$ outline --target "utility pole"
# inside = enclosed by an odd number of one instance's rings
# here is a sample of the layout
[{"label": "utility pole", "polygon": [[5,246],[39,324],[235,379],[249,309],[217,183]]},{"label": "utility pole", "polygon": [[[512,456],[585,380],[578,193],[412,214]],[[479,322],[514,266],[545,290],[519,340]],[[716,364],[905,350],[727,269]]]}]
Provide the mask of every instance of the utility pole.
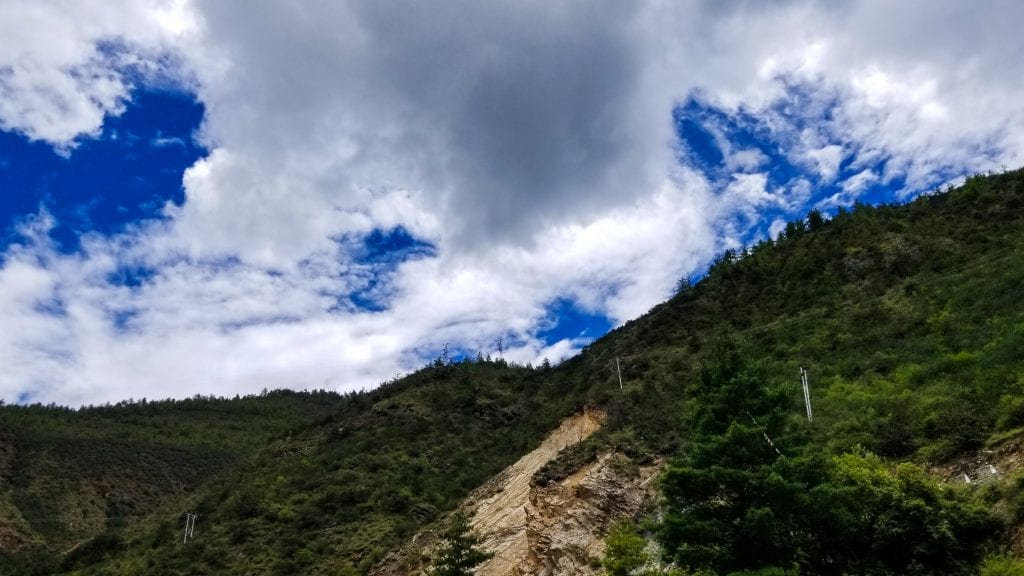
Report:
[{"label": "utility pole", "polygon": [[622,390],[623,386],[621,374],[621,370],[619,361],[619,357],[616,357],[616,371],[618,378],[618,379],[620,386],[620,390]]},{"label": "utility pole", "polygon": [[185,517],[186,515],[186,520],[184,532],[183,543],[187,543],[188,539],[193,537],[194,531],[195,522],[198,515],[186,512]]},{"label": "utility pole", "polygon": [[807,417],[810,422],[813,422],[813,414],[811,400],[809,391],[808,370],[801,366],[800,369],[800,374],[804,397]]}]

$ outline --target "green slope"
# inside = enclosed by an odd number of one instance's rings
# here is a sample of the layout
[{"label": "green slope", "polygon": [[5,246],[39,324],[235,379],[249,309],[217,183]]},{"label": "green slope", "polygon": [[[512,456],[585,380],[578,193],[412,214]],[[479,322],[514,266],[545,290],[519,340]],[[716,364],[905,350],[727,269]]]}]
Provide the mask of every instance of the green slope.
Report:
[{"label": "green slope", "polygon": [[[172,449],[180,449],[200,467],[209,454],[234,454],[218,473],[183,479],[175,496],[138,506],[152,517],[108,523],[99,537],[61,559],[58,554],[19,564],[19,572],[101,574],[337,574],[368,570],[380,557],[454,505],[472,489],[537,443],[561,418],[586,405],[601,406],[610,414],[604,429],[582,445],[565,452],[534,478],[540,483],[566,474],[611,445],[639,462],[689,449],[686,422],[694,379],[714,340],[727,333],[743,340],[766,376],[766,386],[791,392],[790,417],[822,454],[866,450],[894,460],[934,462],[977,448],[1024,425],[1024,303],[1024,171],[974,178],[955,191],[920,198],[905,206],[859,207],[825,222],[815,217],[791,225],[780,241],[763,243],[743,254],[726,253],[700,282],[591,345],[584,353],[552,369],[525,369],[492,362],[433,366],[371,393],[344,398],[317,422],[298,423],[255,453],[247,442],[202,443],[142,433],[143,424],[128,422],[136,407],[125,408],[125,421],[112,426],[125,447],[161,446],[169,470],[179,470]],[[59,452],[57,439],[28,424],[14,425],[2,425],[51,457],[50,471],[73,469],[72,455]],[[805,423],[797,367],[809,367],[816,420]],[[181,543],[179,513],[187,509],[200,514],[195,541]],[[54,485],[53,497],[82,502],[72,486]],[[63,426],[89,428],[82,413],[69,413]],[[66,527],[49,534],[35,529],[41,542],[60,542]],[[609,368],[617,357],[623,370],[623,391]],[[4,496],[4,506],[31,507],[27,500]],[[129,458],[119,465],[137,471],[146,467]],[[251,425],[273,415],[242,417]],[[107,440],[87,437],[97,447]]]},{"label": "green slope", "polygon": [[343,400],[338,394],[279,392],[231,400],[199,397],[180,401],[128,402],[112,406],[91,407],[76,411],[52,406],[0,406],[0,574],[25,564],[24,555],[38,557],[37,564],[49,566],[48,561],[104,532],[109,526],[129,524],[146,517],[165,503],[176,501],[219,473],[247,458],[270,440],[297,426],[304,427],[331,414]]},{"label": "green slope", "polygon": [[[577,393],[552,386],[546,372],[508,366],[501,361],[431,367],[366,395],[348,396],[330,419],[271,441],[261,453],[206,483],[192,495],[139,522],[112,526],[93,543],[79,548],[50,570],[134,574],[336,574],[356,567],[368,570],[388,549],[399,544],[540,440],[563,416],[581,407]],[[181,539],[183,521],[176,513],[186,510],[199,514],[196,539],[186,545]]]}]

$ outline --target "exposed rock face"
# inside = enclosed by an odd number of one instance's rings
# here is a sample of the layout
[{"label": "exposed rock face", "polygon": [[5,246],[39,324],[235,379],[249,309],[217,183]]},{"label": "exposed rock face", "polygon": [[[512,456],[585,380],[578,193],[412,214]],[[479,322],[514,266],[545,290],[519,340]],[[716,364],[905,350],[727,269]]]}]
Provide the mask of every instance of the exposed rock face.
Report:
[{"label": "exposed rock face", "polygon": [[928,467],[931,472],[949,482],[982,482],[996,480],[1008,477],[1011,473],[1024,468],[1024,435],[1017,435],[1001,441],[985,449],[974,452],[961,454],[947,461]]},{"label": "exposed rock face", "polygon": [[469,500],[466,507],[474,511],[473,524],[476,531],[485,536],[484,548],[496,555],[477,569],[476,574],[485,576],[597,574],[593,562],[602,555],[607,528],[618,518],[637,513],[647,496],[650,482],[657,473],[658,466],[642,468],[633,476],[617,472],[614,463],[618,455],[606,454],[566,478],[542,487],[529,485],[533,474],[562,449],[583,440],[599,428],[602,417],[590,412],[566,421],[536,450],[525,456],[482,489],[477,501]]},{"label": "exposed rock face", "polygon": [[544,487],[536,487],[531,490],[528,503],[524,507],[526,519],[525,529],[526,553],[510,562],[500,563],[497,556],[478,570],[479,575],[494,576],[536,574],[546,576],[582,574],[597,574],[596,563],[603,553],[605,537],[611,524],[620,517],[635,515],[649,496],[650,483],[658,471],[658,466],[642,467],[636,476],[631,477],[618,472],[613,464],[620,455],[609,453],[563,480]]},{"label": "exposed rock face", "polygon": [[[510,576],[533,575],[554,576],[599,574],[596,562],[603,554],[604,539],[611,524],[619,518],[636,514],[653,492],[651,484],[660,468],[660,464],[645,467],[623,466],[624,456],[614,453],[604,454],[567,477],[543,486],[530,485],[534,474],[562,450],[583,441],[600,428],[605,416],[597,412],[586,412],[564,421],[541,445],[475,491],[462,506],[471,514],[474,531],[485,537],[483,548],[495,555],[474,572],[479,576]],[[375,576],[419,575],[424,560],[436,543],[436,534],[428,531],[418,535],[401,550],[397,550],[372,571]]]},{"label": "exposed rock face", "polygon": [[[955,483],[966,483],[1008,482],[1012,480],[1017,472],[1024,468],[1024,434],[1017,434],[989,446],[985,449],[974,452],[962,454],[945,462],[928,467],[930,472],[948,482]],[[1024,522],[1009,527],[1009,551],[1014,556],[1024,556]]]},{"label": "exposed rock face", "polygon": [[498,567],[514,565],[527,555],[529,547],[526,528],[528,523],[527,506],[530,502],[532,476],[546,463],[557,456],[561,450],[584,440],[599,429],[603,421],[603,414],[589,411],[567,419],[536,448],[483,486],[467,499],[465,507],[472,512],[474,531],[486,536],[485,548],[496,556],[476,572],[481,575],[504,574]]}]

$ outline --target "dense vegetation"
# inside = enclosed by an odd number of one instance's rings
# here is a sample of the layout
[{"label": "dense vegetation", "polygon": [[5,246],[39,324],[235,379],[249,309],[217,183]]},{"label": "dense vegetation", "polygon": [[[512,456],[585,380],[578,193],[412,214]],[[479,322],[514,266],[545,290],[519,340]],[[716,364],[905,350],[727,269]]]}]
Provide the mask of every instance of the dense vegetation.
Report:
[{"label": "dense vegetation", "polygon": [[53,406],[0,406],[0,575],[14,570],[13,566],[24,567],[26,555],[34,558],[41,574],[50,568],[54,550],[66,550],[103,532],[107,526],[121,526],[151,514],[166,503],[173,503],[294,426],[306,426],[331,414],[344,399],[334,393],[277,391],[243,398],[223,399],[202,397],[173,401],[128,401],[110,406],[87,407],[77,411]]},{"label": "dense vegetation", "polygon": [[[13,466],[0,447],[0,474],[22,478],[0,487],[0,532],[26,539],[2,573],[151,574],[363,574],[422,527],[431,526],[471,490],[533,446],[563,417],[587,405],[603,407],[609,416],[602,431],[549,464],[533,479],[540,484],[564,476],[611,447],[637,464],[664,454],[674,459],[664,479],[667,521],[656,529],[668,560],[713,573],[963,573],[975,572],[985,555],[1000,552],[1024,514],[1024,483],[1011,479],[973,490],[944,486],[924,471],[931,465],[1019,435],[1024,424],[1024,302],[1024,171],[972,178],[958,190],[928,195],[901,206],[859,206],[827,220],[817,213],[790,225],[779,239],[722,255],[698,283],[683,282],[677,295],[555,368],[528,369],[499,362],[440,362],[370,393],[345,396],[287,396],[211,402],[225,413],[189,427],[179,405],[138,405],[74,412],[53,408],[2,408],[0,438],[14,437]],[[77,533],[69,516],[50,528],[16,518],[47,517],[90,501],[74,478],[101,478],[107,470],[125,470],[108,486],[175,486],[152,499],[134,498],[128,510],[144,518],[101,520]],[[798,367],[809,367],[815,419],[805,421]],[[194,541],[182,544],[180,515],[187,510],[200,514]],[[989,574],[1012,573],[1012,561],[993,557],[983,562]],[[35,485],[49,483],[49,497],[32,499]],[[625,389],[609,368],[618,357]],[[95,507],[126,506],[103,498]]]},{"label": "dense vegetation", "polygon": [[[221,473],[207,477],[200,487],[168,501],[151,516],[134,522],[108,521],[99,534],[62,557],[36,558],[37,574],[60,572],[146,574],[216,573],[335,574],[368,569],[387,552],[456,504],[469,491],[506,466],[556,426],[561,417],[582,407],[581,393],[568,393],[547,383],[550,371],[514,367],[500,361],[442,362],[371,392],[332,398],[327,414],[308,415],[274,436],[262,435],[265,447]],[[198,513],[197,538],[186,545],[181,541],[182,512]],[[262,419],[251,414],[244,419],[250,429],[260,424]]]},{"label": "dense vegetation", "polygon": [[765,377],[758,366],[747,361],[745,352],[735,341],[721,341],[696,380],[686,451],[667,470],[663,482],[664,518],[659,525],[659,538],[668,558],[681,566],[727,575],[755,569],[764,573],[786,572],[822,575],[865,574],[884,575],[971,574],[985,549],[998,533],[999,524],[989,509],[962,486],[942,486],[916,465],[904,463],[891,468],[869,452],[832,456],[807,441],[799,421],[787,414],[784,392],[764,385]]}]

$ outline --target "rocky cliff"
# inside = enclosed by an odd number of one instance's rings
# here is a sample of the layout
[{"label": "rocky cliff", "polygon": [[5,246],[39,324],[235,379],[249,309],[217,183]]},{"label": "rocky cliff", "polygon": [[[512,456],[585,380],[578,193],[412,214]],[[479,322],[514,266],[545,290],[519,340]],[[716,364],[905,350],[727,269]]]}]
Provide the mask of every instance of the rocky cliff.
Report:
[{"label": "rocky cliff", "polygon": [[[631,466],[623,455],[612,452],[606,453],[562,479],[543,486],[535,485],[530,481],[540,468],[558,455],[560,451],[581,442],[599,429],[605,417],[602,413],[589,411],[565,420],[542,444],[473,493],[462,507],[471,514],[474,530],[485,538],[483,548],[495,555],[475,571],[478,576],[505,576],[538,575],[549,576],[598,574],[597,563],[603,553],[604,539],[611,524],[621,517],[635,515],[653,496],[652,482],[660,468],[660,463],[644,467]],[[397,552],[374,571],[377,576],[418,574],[426,557],[435,544],[433,533],[418,534],[403,550]]]},{"label": "rocky cliff", "polygon": [[[630,470],[629,466],[618,465],[624,457],[615,453],[607,453],[563,480],[543,486],[532,486],[522,507],[521,523],[502,527],[506,532],[490,533],[484,547],[496,553],[495,557],[480,567],[476,573],[482,576],[542,575],[547,576],[596,574],[598,562],[604,551],[604,539],[612,523],[622,517],[635,515],[650,496],[650,485],[660,466],[652,466]],[[477,512],[477,527],[485,527],[485,509]],[[508,533],[515,534],[510,546]]]}]

